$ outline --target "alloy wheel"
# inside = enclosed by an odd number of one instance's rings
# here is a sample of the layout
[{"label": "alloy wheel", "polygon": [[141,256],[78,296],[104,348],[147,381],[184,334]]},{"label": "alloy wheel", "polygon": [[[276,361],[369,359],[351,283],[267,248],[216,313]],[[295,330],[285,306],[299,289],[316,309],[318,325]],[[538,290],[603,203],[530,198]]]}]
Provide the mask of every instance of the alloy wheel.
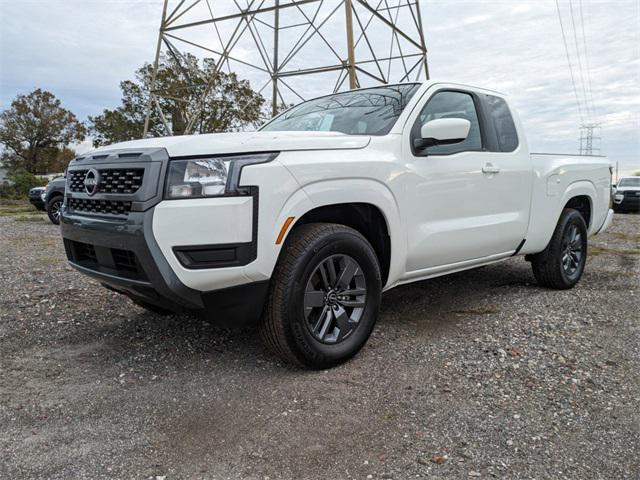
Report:
[{"label": "alloy wheel", "polygon": [[55,201],[51,206],[51,212],[52,216],[57,220],[55,221],[59,221],[61,216],[61,212],[62,202],[60,201]]},{"label": "alloy wheel", "polygon": [[358,325],[366,303],[366,280],[360,265],[352,257],[342,254],[337,254],[324,259],[313,271],[307,283],[304,296],[304,313],[307,327],[315,339],[323,343],[332,344],[339,343],[351,335]]},{"label": "alloy wheel", "polygon": [[571,223],[565,232],[562,243],[562,264],[564,272],[570,277],[574,277],[578,272],[584,256],[584,251],[583,247],[582,236],[577,225]]}]

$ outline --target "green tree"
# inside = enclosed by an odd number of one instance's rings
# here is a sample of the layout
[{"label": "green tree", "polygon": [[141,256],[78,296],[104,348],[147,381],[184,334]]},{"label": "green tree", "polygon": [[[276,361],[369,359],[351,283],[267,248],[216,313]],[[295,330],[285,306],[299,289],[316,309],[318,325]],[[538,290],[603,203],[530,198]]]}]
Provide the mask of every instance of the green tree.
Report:
[{"label": "green tree", "polygon": [[42,174],[54,171],[59,171],[61,159],[67,158],[69,150],[66,146],[70,143],[82,141],[86,134],[86,130],[73,113],[63,108],[60,101],[50,92],[37,89],[26,95],[18,95],[11,104],[10,108],[0,113],[0,142],[5,148],[0,157],[0,163],[5,166],[12,172],[25,171],[34,174]]},{"label": "green tree", "polygon": [[[201,62],[192,54],[181,54],[179,60],[168,52],[160,58],[154,89],[162,115],[153,107],[149,127],[149,136],[167,136],[165,121],[172,135],[183,135],[190,125],[189,133],[205,133],[231,131],[258,125],[264,120],[264,97],[252,90],[248,81],[239,79],[236,74],[216,71],[214,59],[206,58]],[[153,65],[146,64],[136,71],[135,80],[121,81],[122,105],[112,110],[106,108],[100,116],[89,117],[90,129],[95,146],[141,138],[144,130],[144,121],[150,93],[149,87],[152,83]]]}]

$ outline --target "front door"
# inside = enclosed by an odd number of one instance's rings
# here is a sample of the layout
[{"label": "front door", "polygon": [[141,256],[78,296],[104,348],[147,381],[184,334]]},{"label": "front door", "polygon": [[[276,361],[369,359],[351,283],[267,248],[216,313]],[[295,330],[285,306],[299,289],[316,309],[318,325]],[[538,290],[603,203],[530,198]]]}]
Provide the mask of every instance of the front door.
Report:
[{"label": "front door", "polygon": [[[528,154],[523,155],[497,151],[496,125],[492,123],[485,98],[473,92],[457,90],[439,90],[431,96],[410,127],[405,159],[409,171],[410,187],[407,193],[407,200],[409,204],[407,273],[502,254],[514,251],[525,237],[527,227],[531,190],[531,171]],[[465,118],[472,124],[466,141],[451,145],[440,145],[421,150],[414,148],[414,139],[419,138],[420,128],[425,122],[440,118]]]}]

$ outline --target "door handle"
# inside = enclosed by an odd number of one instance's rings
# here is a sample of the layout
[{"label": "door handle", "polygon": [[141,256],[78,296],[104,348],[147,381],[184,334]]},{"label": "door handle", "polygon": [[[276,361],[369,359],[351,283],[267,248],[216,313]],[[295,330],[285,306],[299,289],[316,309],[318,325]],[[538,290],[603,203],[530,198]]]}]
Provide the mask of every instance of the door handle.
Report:
[{"label": "door handle", "polygon": [[499,167],[495,166],[490,162],[487,162],[482,168],[482,172],[486,174],[496,174],[500,172],[501,170]]}]

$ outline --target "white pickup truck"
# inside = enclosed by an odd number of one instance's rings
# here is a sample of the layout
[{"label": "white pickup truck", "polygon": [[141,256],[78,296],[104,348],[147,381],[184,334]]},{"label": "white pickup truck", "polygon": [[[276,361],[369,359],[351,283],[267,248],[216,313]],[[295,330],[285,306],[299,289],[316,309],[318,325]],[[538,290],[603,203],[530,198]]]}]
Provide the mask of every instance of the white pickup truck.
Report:
[{"label": "white pickup truck", "polygon": [[403,284],[481,266],[522,254],[531,262],[538,284],[557,289],[572,288],[582,276],[587,256],[587,236],[604,231],[610,223],[611,169],[606,158],[530,153],[519,120],[502,94],[470,86],[430,81],[355,90],[306,101],[273,119],[257,132],[152,138],[103,147],[70,162],[60,228],[68,257],[74,267],[152,311],[196,311],[224,325],[240,325],[258,319],[265,343],[284,359],[307,368],[329,368],[355,355],[367,340],[377,319],[382,292]]}]

